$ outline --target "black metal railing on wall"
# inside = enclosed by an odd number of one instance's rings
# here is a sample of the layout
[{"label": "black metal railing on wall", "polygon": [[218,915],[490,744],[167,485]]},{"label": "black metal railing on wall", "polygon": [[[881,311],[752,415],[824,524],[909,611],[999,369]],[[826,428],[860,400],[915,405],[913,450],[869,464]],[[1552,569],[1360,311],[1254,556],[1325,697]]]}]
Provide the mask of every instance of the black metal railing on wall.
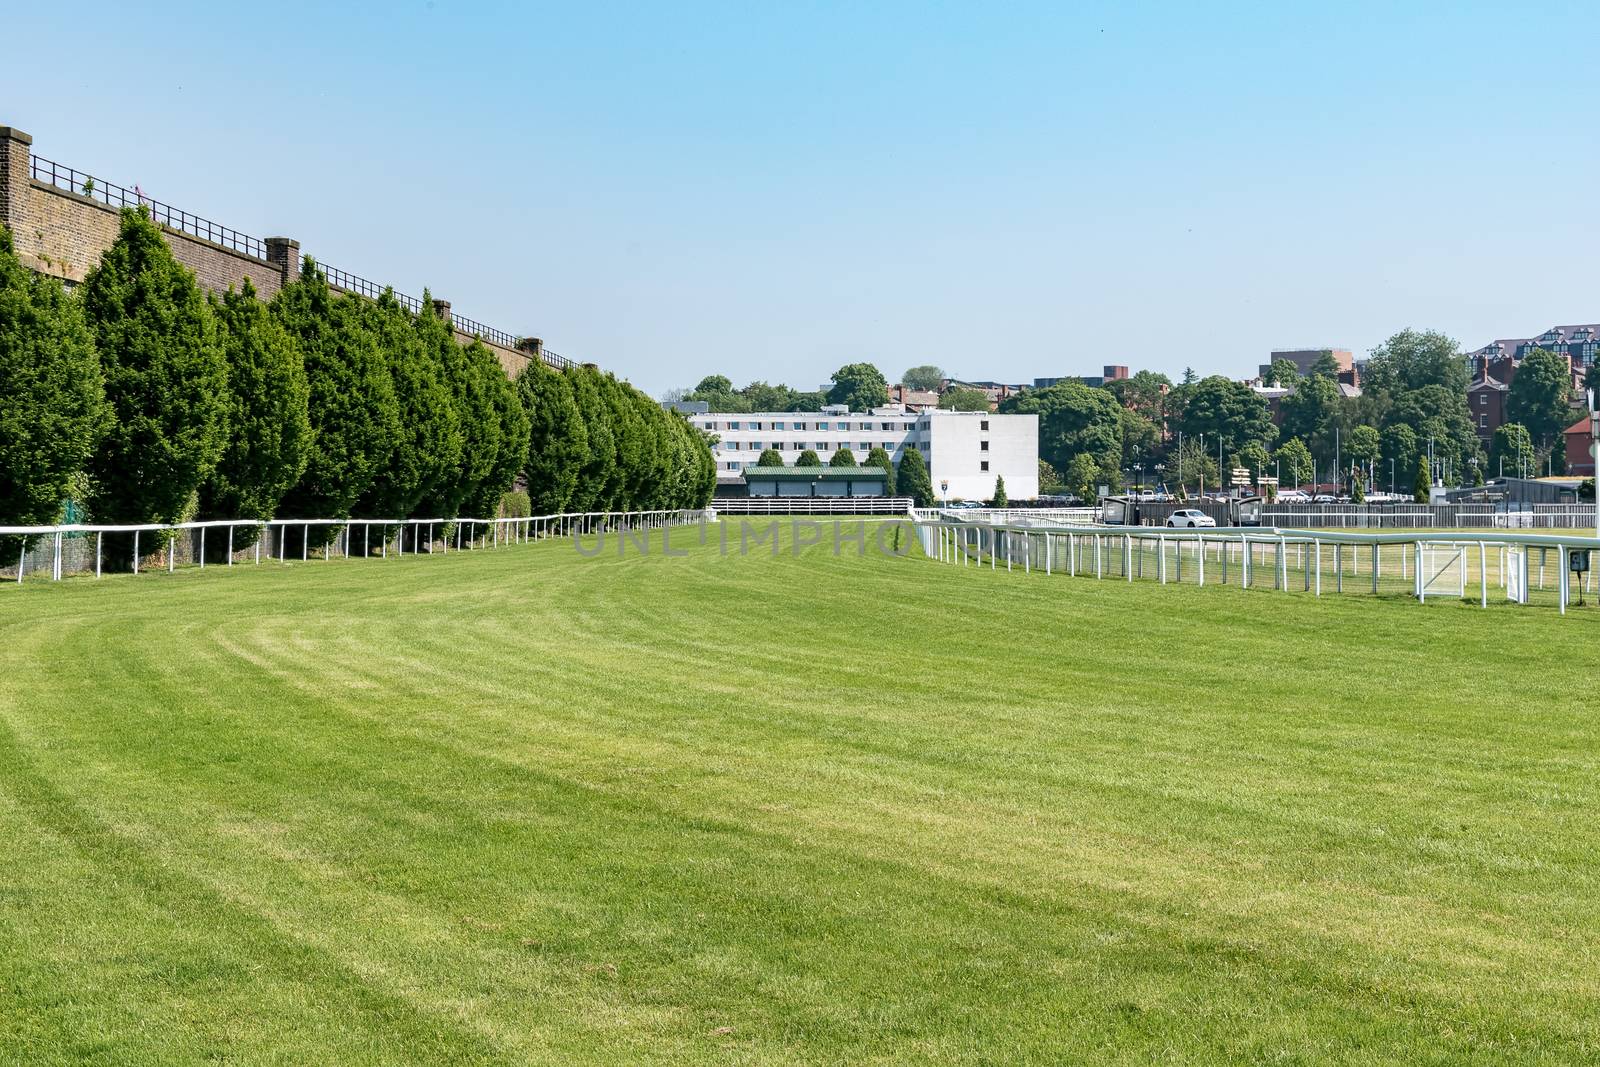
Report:
[{"label": "black metal railing on wall", "polygon": [[[186,212],[145,195],[142,191],[107,182],[35,154],[30,156],[30,174],[33,179],[116,208],[147,208],[153,220],[171,229],[264,261],[268,257],[264,240]],[[375,300],[390,288],[319,261],[318,266],[325,275],[330,286]],[[457,329],[506,348],[519,349],[522,341],[519,336],[452,313],[452,321]],[[547,364],[559,369],[575,365],[573,360],[541,348],[540,355]],[[395,290],[396,301],[416,315],[421,312],[421,300]]]},{"label": "black metal railing on wall", "polygon": [[[375,300],[391,288],[331,266],[318,262],[318,269],[323,272],[330,286],[341,290],[359,295]],[[400,304],[414,314],[419,314],[422,306],[420,300],[396,291],[392,294]]]},{"label": "black metal railing on wall", "polygon": [[82,172],[32,154],[30,171],[34,179],[117,208],[147,207],[153,220],[170,228],[265,261],[266,249],[262,240],[181,210],[144,195],[141,191],[102,181]]}]

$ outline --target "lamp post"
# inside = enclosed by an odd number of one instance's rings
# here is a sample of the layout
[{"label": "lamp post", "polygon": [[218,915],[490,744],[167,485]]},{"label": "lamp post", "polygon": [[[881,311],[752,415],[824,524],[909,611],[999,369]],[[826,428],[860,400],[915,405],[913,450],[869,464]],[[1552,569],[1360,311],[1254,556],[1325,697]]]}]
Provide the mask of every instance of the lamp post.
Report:
[{"label": "lamp post", "polygon": [[1395,495],[1395,488],[1396,484],[1395,475],[1395,460],[1392,456],[1390,460],[1391,474],[1391,496]]}]

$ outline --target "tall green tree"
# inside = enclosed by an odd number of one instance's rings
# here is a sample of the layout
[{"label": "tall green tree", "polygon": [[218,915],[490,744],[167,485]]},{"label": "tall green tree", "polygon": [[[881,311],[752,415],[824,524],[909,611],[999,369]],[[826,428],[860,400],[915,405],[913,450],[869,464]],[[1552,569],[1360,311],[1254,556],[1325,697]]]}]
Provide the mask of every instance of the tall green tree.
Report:
[{"label": "tall green tree", "polygon": [[1278,436],[1266,400],[1248,386],[1219,375],[1213,375],[1189,386],[1183,391],[1181,409],[1175,414],[1175,426],[1189,439],[1203,435],[1212,441],[1220,440],[1236,449],[1253,440],[1271,447]]},{"label": "tall green tree", "polygon": [[1263,377],[1263,384],[1270,386],[1291,387],[1297,386],[1302,377],[1297,366],[1293,361],[1285,359],[1274,359],[1269,366],[1268,371]]},{"label": "tall green tree", "polygon": [[1341,454],[1343,458],[1362,464],[1374,463],[1379,457],[1381,452],[1381,443],[1379,431],[1370,425],[1358,425],[1351,429],[1347,438],[1342,443]]},{"label": "tall green tree", "polygon": [[1575,420],[1570,404],[1572,391],[1571,367],[1568,357],[1537,347],[1523,358],[1511,383],[1506,400],[1506,415],[1508,420],[1525,426],[1537,448],[1544,450],[1561,440],[1566,427]]},{"label": "tall green tree", "polygon": [[1122,409],[1113,395],[1106,390],[1087,387],[1077,382],[1067,382],[1041,389],[1030,389],[1007,398],[999,406],[1000,413],[1035,414],[1039,416],[1039,455],[1058,469],[1066,469],[1079,453],[1091,453],[1101,471],[1114,471],[1120,468],[1122,449]]},{"label": "tall green tree", "polygon": [[920,365],[909,368],[902,376],[901,383],[908,389],[923,391],[936,391],[942,385],[945,375],[942,369],[933,365]]},{"label": "tall green tree", "polygon": [[995,508],[1005,508],[1008,504],[1008,498],[1004,482],[1003,476],[997,475],[993,494],[991,502],[991,506]]},{"label": "tall green tree", "polygon": [[[273,518],[282,498],[303,476],[312,448],[308,384],[301,352],[295,341],[261,301],[247,278],[241,291],[212,298],[212,307],[228,369],[225,422],[226,442],[218,464],[200,488],[200,519],[238,518],[264,520]],[[235,529],[233,545],[240,549],[254,543],[258,528]],[[208,543],[208,552],[224,548],[227,539],[215,539]]]},{"label": "tall green tree", "polygon": [[989,398],[987,393],[980,389],[965,387],[954,387],[939,396],[938,408],[942,410],[961,411],[989,411]]},{"label": "tall green tree", "polygon": [[[325,276],[308,256],[299,279],[283,288],[273,300],[272,313],[297,343],[302,355],[309,388],[308,411],[313,434],[312,445],[304,473],[279,503],[278,516],[294,518],[346,518],[386,466],[400,436],[400,413],[386,358],[368,324],[360,298],[335,296],[328,287]],[[312,527],[309,548],[327,543],[338,532],[330,527]],[[287,531],[295,548],[300,530]]]},{"label": "tall green tree", "polygon": [[1306,444],[1319,464],[1328,465],[1334,461],[1336,431],[1346,429],[1346,421],[1343,417],[1341,392],[1333,380],[1323,375],[1311,375],[1298,381],[1291,393],[1283,397],[1279,406],[1282,435],[1287,438],[1298,438]]},{"label": "tall green tree", "polygon": [[1336,381],[1340,372],[1339,364],[1330,351],[1324,351],[1317,358],[1310,369],[1310,375],[1330,379]]},{"label": "tall green tree", "polygon": [[1419,503],[1425,503],[1429,501],[1432,481],[1429,470],[1429,463],[1426,455],[1418,455],[1417,462],[1413,483],[1413,501]]},{"label": "tall green tree", "polygon": [[[377,300],[354,303],[350,310],[359,312],[389,372],[398,418],[394,446],[373,480],[354,506],[354,512],[365,517],[410,518],[446,478],[453,478],[461,462],[463,436],[453,388],[445,377],[449,372],[439,348],[431,342],[409,311],[402,307],[390,289]],[[432,314],[431,299],[426,293],[423,304]],[[369,551],[380,551],[382,545],[370,545]]]},{"label": "tall green tree", "polygon": [[1038,462],[1038,469],[1039,491],[1041,495],[1058,495],[1064,487],[1062,477],[1051,464],[1041,458]]},{"label": "tall green tree", "polygon": [[797,458],[794,467],[801,468],[821,467],[823,464],[815,451],[811,449],[804,449]]},{"label": "tall green tree", "polygon": [[[79,303],[67,295],[59,281],[26,270],[15,255],[10,231],[0,225],[0,525],[44,525],[56,522],[72,481],[88,461],[106,427],[107,414],[101,370],[90,331]],[[0,539],[7,547],[4,563],[13,564],[8,539]]]},{"label": "tall green tree", "polygon": [[122,211],[118,237],[85,279],[82,292],[84,310],[99,353],[112,420],[108,433],[91,460],[97,518],[110,523],[173,522],[182,520],[196,490],[217,464],[224,447],[227,370],[215,323],[195,277],[174,259],[159,229],[142,209]]},{"label": "tall green tree", "polygon": [[1381,447],[1380,458],[1390,464],[1395,477],[1402,477],[1405,470],[1411,469],[1418,454],[1418,445],[1415,432],[1407,425],[1398,423],[1386,427],[1380,434]]},{"label": "tall green tree", "polygon": [[468,517],[493,517],[498,515],[501,499],[511,488],[526,464],[531,435],[530,421],[518,391],[508,377],[494,352],[475,337],[466,347],[468,357],[481,377],[481,387],[486,393],[498,431],[494,436],[494,451],[483,475],[469,492],[462,506]]},{"label": "tall green tree", "polygon": [[1535,447],[1527,428],[1517,423],[1506,423],[1496,429],[1491,440],[1487,467],[1492,476],[1499,477],[1503,472],[1506,476],[1517,477],[1536,472]]},{"label": "tall green tree", "polygon": [[781,454],[777,449],[769,447],[763,450],[759,456],[757,462],[757,466],[768,467],[776,467],[785,465]]},{"label": "tall green tree", "polygon": [[896,489],[895,468],[891,457],[887,451],[879,445],[870,449],[864,465],[871,467],[878,467],[886,472],[886,479],[884,491],[886,496],[896,496]]},{"label": "tall green tree", "polygon": [[829,462],[829,466],[837,468],[844,467],[856,467],[858,464],[851,450],[845,446],[835,450]]},{"label": "tall green tree", "polygon": [[1281,445],[1273,455],[1275,470],[1283,485],[1297,487],[1310,482],[1315,475],[1312,454],[1300,438],[1290,438]]},{"label": "tall green tree", "polygon": [[1173,387],[1171,380],[1164,374],[1148,371],[1138,371],[1128,378],[1108,381],[1104,386],[1125,408],[1135,412],[1151,422],[1158,430],[1165,425],[1166,403]]},{"label": "tall green tree", "polygon": [[872,364],[863,362],[845,365],[835,372],[827,396],[828,403],[845,405],[852,411],[865,412],[888,403],[888,386],[884,375]]},{"label": "tall green tree", "polygon": [[935,499],[931,478],[923,456],[916,447],[908,445],[903,449],[901,459],[896,471],[895,482],[898,495],[910,497],[916,507],[932,507]]},{"label": "tall green tree", "polygon": [[588,455],[586,424],[574,398],[570,378],[535,360],[522,370],[517,381],[524,408],[530,419],[530,439],[525,468],[533,509],[537,515],[564,514],[570,507],[582,466]]},{"label": "tall green tree", "polygon": [[1094,455],[1087,453],[1079,453],[1067,466],[1063,479],[1065,486],[1080,502],[1091,503],[1097,499],[1100,467]]},{"label": "tall green tree", "polygon": [[598,370],[580,366],[566,368],[562,373],[567,375],[572,386],[574,399],[583,418],[587,432],[587,453],[580,470],[571,505],[573,510],[583,512],[601,510],[617,485],[616,458],[617,451],[609,406],[600,392]]}]

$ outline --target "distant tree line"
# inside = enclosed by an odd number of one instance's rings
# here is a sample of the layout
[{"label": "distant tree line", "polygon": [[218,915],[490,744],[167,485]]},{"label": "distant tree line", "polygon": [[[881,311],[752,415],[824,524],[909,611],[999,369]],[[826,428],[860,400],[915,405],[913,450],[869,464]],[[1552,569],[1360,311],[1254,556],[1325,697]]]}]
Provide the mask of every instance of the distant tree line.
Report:
[{"label": "distant tree line", "polygon": [[[251,289],[208,297],[172,253],[145,211],[124,210],[117,238],[75,293],[21,266],[6,231],[0,227],[0,524],[33,525],[58,522],[66,507],[99,523],[172,523],[193,519],[484,517],[499,513],[520,474],[540,510],[625,510],[703,506],[715,485],[714,461],[704,435],[633,387],[589,367],[556,372],[535,360],[513,380],[481,340],[462,345],[428,298],[414,315],[387,291],[376,301],[337,295],[313,261],[268,304]],[[313,546],[334,535],[329,528],[312,528]],[[235,548],[254,536],[240,530]]]}]

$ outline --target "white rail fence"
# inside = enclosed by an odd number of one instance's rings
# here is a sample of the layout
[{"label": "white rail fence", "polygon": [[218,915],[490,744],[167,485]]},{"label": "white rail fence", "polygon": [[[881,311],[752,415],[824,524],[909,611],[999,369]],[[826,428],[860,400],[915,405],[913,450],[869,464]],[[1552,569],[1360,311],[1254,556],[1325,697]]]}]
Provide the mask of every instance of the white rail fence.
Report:
[{"label": "white rail fence", "polygon": [[1459,503],[1455,504],[1280,504],[1265,504],[1260,512],[1263,526],[1280,526],[1298,529],[1313,528],[1404,528],[1567,529],[1593,529],[1596,523],[1596,507],[1592,504],[1535,504],[1509,508],[1492,504]]},{"label": "white rail fence", "polygon": [[1043,522],[1055,525],[1095,525],[1100,521],[1101,509],[1094,507],[1072,508],[910,508],[910,516],[917,521],[936,521],[942,519],[965,522],[977,521],[992,524]]},{"label": "white rail fence", "polygon": [[[102,575],[108,568],[139,574],[154,569],[173,571],[179,566],[232,566],[236,564],[388,557],[390,553],[418,555],[444,555],[558,537],[692,525],[715,516],[703,508],[625,512],[579,512],[540,516],[482,519],[379,519],[363,518],[245,520],[214,520],[169,524],[78,524],[43,526],[0,526],[0,542],[12,542],[15,556],[0,562],[0,578],[16,584],[31,576],[59,580],[71,574]],[[314,530],[325,543],[314,545]]]},{"label": "white rail fence", "polygon": [[1600,552],[1600,538],[1579,535],[1457,532],[1367,533],[1261,528],[1179,530],[1141,527],[1056,527],[914,518],[920,544],[927,557],[949,565],[1119,580],[1270,588],[1285,592],[1295,588],[1315,596],[1331,593],[1405,594],[1424,602],[1433,599],[1474,600],[1484,608],[1494,601],[1554,606],[1563,614],[1595,589],[1591,563]]},{"label": "white rail fence", "polygon": [[913,502],[911,498],[895,497],[857,497],[853,498],[801,497],[728,497],[712,499],[711,508],[721,515],[907,515]]}]

